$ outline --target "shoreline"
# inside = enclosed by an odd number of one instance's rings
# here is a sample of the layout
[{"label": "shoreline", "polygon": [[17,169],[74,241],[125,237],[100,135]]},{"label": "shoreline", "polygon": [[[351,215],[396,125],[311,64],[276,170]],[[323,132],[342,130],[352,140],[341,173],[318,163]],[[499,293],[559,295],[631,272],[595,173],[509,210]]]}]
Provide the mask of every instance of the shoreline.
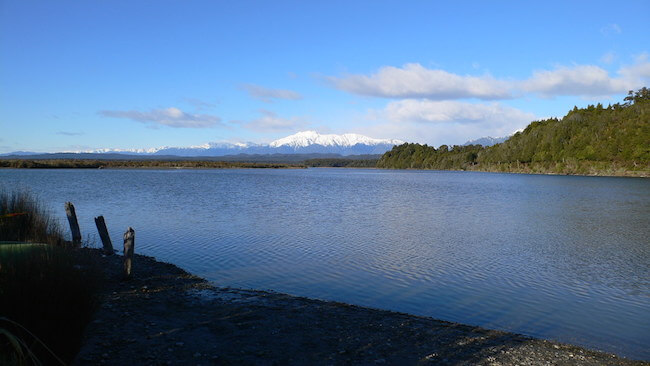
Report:
[{"label": "shoreline", "polygon": [[507,174],[535,175],[552,176],[596,177],[637,178],[650,178],[650,173],[643,171],[626,171],[616,174],[575,174],[555,172],[515,171],[509,171],[478,169],[422,169],[412,168],[402,169],[367,167],[341,167],[319,166],[315,167],[309,166],[295,166],[297,165],[285,166],[282,164],[277,164],[281,166],[243,166],[221,167],[173,167],[139,166],[135,167],[127,166],[103,167],[6,167],[0,166],[0,170],[7,169],[32,170],[62,170],[66,169],[89,170],[235,170],[239,169],[256,170],[278,170],[325,169],[360,169],[367,170],[371,169],[391,171],[429,171],[452,172],[469,172],[484,173]]},{"label": "shoreline", "polygon": [[484,173],[507,174],[533,175],[554,176],[592,177],[604,177],[627,178],[650,178],[650,173],[645,171],[626,171],[620,174],[575,174],[555,172],[544,172],[522,171],[505,171],[497,170],[475,169],[424,169],[410,168],[404,169],[382,168],[374,168],[372,169],[398,171],[429,171],[452,172],[467,172]]},{"label": "shoreline", "polygon": [[92,364],[118,365],[125,364],[269,364],[359,364],[363,365],[394,364],[512,365],[517,364],[535,365],[558,364],[587,365],[650,365],[649,362],[629,360],[612,354],[502,331],[498,331],[425,317],[329,301],[318,300],[265,291],[218,287],[171,264],[158,261],[151,257],[135,254],[132,279],[121,281],[122,256],[103,256],[99,249],[85,248],[105,271],[106,283],[100,294],[100,304],[91,322],[86,328],[83,344],[73,364],[77,365]]}]

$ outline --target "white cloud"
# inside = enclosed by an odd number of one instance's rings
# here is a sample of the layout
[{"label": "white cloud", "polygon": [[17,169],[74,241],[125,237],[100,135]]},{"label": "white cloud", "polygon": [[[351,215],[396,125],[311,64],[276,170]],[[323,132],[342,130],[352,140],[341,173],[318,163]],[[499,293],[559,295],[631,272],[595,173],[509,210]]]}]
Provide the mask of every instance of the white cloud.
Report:
[{"label": "white cloud", "polygon": [[638,89],[638,88],[647,85],[644,83],[650,82],[650,57],[648,53],[642,53],[636,58],[636,62],[635,64],[622,67],[619,71],[623,78],[630,80],[633,80],[638,84],[633,87]]},{"label": "white cloud", "polygon": [[290,90],[280,89],[272,89],[253,84],[245,84],[241,87],[248,92],[250,96],[256,99],[269,103],[274,99],[297,100],[302,99],[302,95],[296,92]]},{"label": "white cloud", "polygon": [[554,70],[535,71],[532,77],[520,83],[520,88],[526,92],[539,94],[545,97],[561,95],[594,96],[598,97],[625,92],[642,87],[650,76],[650,62],[644,59],[640,59],[633,65],[625,66],[618,70],[619,77],[612,77],[605,69],[592,65],[579,65],[572,67],[559,67]]},{"label": "white cloud", "polygon": [[[376,73],[369,76],[363,75],[351,75],[344,77],[327,77],[334,87],[355,94],[380,97],[437,100],[450,100],[472,98],[487,100],[503,99],[528,93],[548,97],[563,95],[590,97],[602,97],[614,94],[618,94],[642,87],[650,81],[650,65],[647,52],[639,56],[634,64],[621,67],[615,76],[611,76],[608,71],[598,66],[590,65],[559,66],[552,70],[539,70],[534,72],[530,78],[522,80],[501,80],[488,76],[461,76],[442,70],[427,69],[417,63],[407,64],[401,68],[389,66],[383,67]],[[613,62],[617,55],[611,53],[603,56],[603,63]]]},{"label": "white cloud", "polygon": [[492,123],[502,121],[526,121],[530,122],[535,116],[511,107],[504,106],[498,103],[482,104],[477,104],[454,101],[436,101],[408,99],[389,103],[381,114],[390,121],[406,121],[430,123]]},{"label": "white cloud", "polygon": [[475,98],[487,100],[510,98],[509,82],[498,80],[490,76],[462,76],[438,69],[428,69],[417,63],[405,64],[402,68],[390,66],[383,67],[376,73],[370,76],[360,75],[349,75],[345,77],[328,77],[327,79],[338,89],[357,94],[371,96],[397,98],[425,98],[435,100],[442,100],[466,98]]},{"label": "white cloud", "polygon": [[597,66],[589,65],[581,65],[570,68],[566,67],[559,67],[554,70],[546,70],[534,72],[532,77],[522,82],[521,87],[525,92],[538,93],[544,96],[565,95],[595,95],[599,96],[621,92],[627,89],[627,84],[624,80],[620,79],[611,78],[607,71]]},{"label": "white cloud", "polygon": [[97,112],[101,115],[107,117],[128,119],[154,126],[162,125],[177,128],[206,128],[221,124],[221,119],[216,116],[205,114],[195,114],[187,113],[177,108],[171,107],[164,109],[155,109],[148,112],[142,112],[133,110],[127,111],[119,111],[105,110]]},{"label": "white cloud", "polygon": [[252,130],[264,132],[272,132],[289,130],[293,130],[304,127],[307,123],[304,119],[297,117],[293,117],[289,119],[279,117],[277,114],[271,111],[261,109],[260,112],[262,116],[250,122],[244,123],[244,127]]}]

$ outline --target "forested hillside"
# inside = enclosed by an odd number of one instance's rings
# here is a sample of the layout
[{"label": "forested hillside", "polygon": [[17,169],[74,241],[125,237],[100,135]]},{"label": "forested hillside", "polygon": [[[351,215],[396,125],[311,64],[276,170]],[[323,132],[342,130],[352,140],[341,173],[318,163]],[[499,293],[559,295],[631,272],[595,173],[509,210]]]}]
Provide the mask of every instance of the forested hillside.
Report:
[{"label": "forested hillside", "polygon": [[376,166],[382,168],[405,169],[445,169],[572,174],[621,175],[650,176],[650,89],[644,87],[638,91],[630,91],[624,102],[604,107],[601,103],[581,109],[575,107],[562,119],[554,118],[533,122],[503,143],[488,147],[477,145],[447,147],[443,145],[436,149],[430,146],[417,144],[403,144],[384,154]]}]

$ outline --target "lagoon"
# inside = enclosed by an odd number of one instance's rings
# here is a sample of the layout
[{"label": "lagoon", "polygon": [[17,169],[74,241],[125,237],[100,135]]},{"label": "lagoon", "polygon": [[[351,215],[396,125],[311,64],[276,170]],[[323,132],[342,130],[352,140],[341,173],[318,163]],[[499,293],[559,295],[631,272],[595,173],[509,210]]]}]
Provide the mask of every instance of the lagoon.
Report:
[{"label": "lagoon", "polygon": [[5,189],[28,189],[37,195],[65,225],[64,203],[74,202],[84,238],[100,246],[92,217],[104,214],[114,245],[120,248],[122,234],[129,225],[136,229],[136,251],[177,265],[220,286],[254,288],[405,312],[571,343],[639,359],[650,359],[650,180],[638,178],[581,177],[433,171],[397,171],[366,169],[98,170],[27,170],[1,169],[0,186]]}]

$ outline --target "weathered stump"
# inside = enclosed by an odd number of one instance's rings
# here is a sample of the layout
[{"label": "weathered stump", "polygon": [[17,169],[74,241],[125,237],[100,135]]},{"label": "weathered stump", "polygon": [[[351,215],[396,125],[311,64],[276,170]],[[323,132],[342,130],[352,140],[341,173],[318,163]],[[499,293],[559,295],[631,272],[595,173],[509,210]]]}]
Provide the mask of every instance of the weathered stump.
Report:
[{"label": "weathered stump", "polygon": [[130,278],[132,271],[132,262],[134,254],[134,242],[135,234],[133,228],[129,227],[127,231],[124,234],[124,278]]},{"label": "weathered stump", "polygon": [[74,206],[71,202],[65,202],[65,209],[67,217],[69,223],[72,236],[72,240],[73,244],[77,245],[81,245],[81,234],[76,214]]},{"label": "weathered stump", "polygon": [[106,255],[111,255],[114,253],[112,244],[103,216],[99,216],[94,219],[103,245],[103,250]]}]

